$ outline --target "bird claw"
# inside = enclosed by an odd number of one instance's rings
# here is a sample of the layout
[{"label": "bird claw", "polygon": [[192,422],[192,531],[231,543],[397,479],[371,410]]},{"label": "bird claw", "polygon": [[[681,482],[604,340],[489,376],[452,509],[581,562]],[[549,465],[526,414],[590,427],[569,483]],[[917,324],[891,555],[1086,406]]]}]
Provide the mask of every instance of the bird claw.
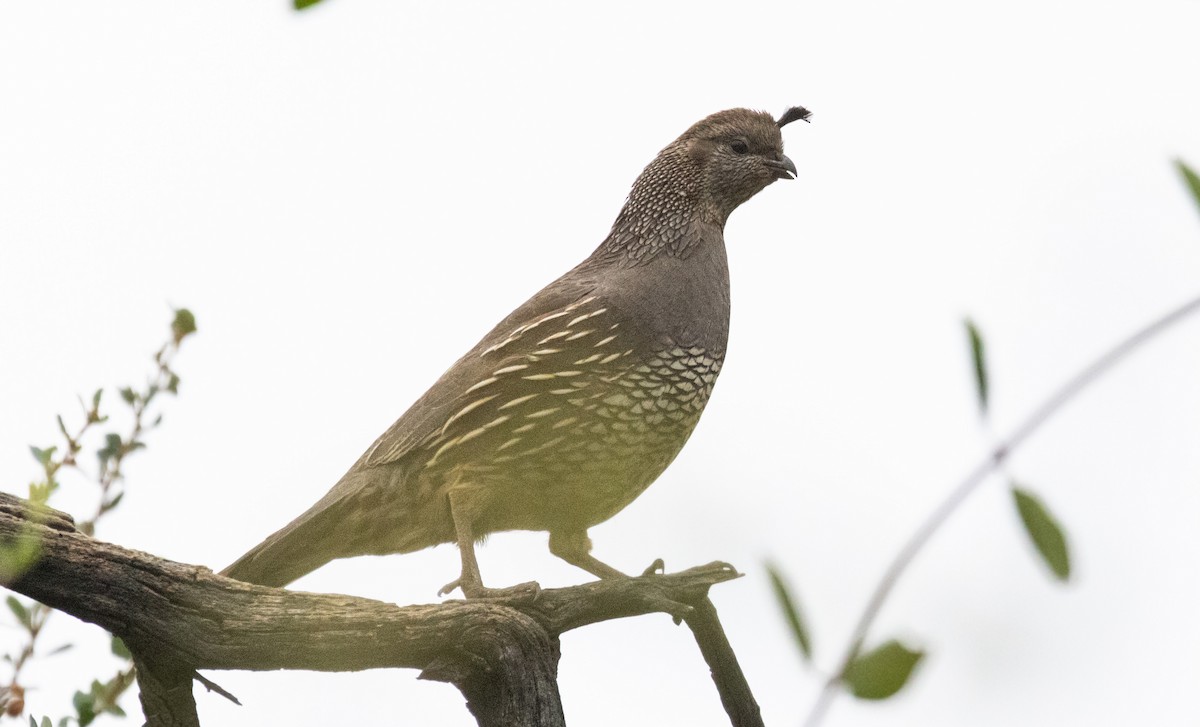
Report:
[{"label": "bird claw", "polygon": [[695,611],[694,607],[686,603],[676,601],[663,597],[653,599],[653,605],[655,609],[671,616],[673,622],[678,625]]},{"label": "bird claw", "polygon": [[[670,615],[674,623],[678,625],[688,616],[694,612],[694,608],[686,603],[678,602],[665,597],[652,599],[656,609]],[[646,577],[665,574],[665,561],[661,558],[657,558],[641,573],[641,577]]]},{"label": "bird claw", "polygon": [[483,598],[504,600],[522,603],[534,603],[540,598],[542,591],[540,584],[534,581],[531,581],[504,588],[484,588],[481,594],[468,598]]},{"label": "bird claw", "polygon": [[662,558],[657,558],[643,571],[642,576],[649,576],[659,574],[665,574],[665,564]]}]

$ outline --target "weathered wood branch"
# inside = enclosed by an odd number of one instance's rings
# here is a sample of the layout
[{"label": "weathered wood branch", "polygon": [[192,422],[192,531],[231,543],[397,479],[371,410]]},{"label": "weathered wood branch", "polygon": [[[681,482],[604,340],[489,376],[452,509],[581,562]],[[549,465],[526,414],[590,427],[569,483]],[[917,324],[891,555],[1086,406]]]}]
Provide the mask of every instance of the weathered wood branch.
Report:
[{"label": "weathered wood branch", "polygon": [[388,667],[419,668],[422,678],[451,682],[461,689],[480,725],[564,725],[556,681],[560,633],[600,621],[657,612],[683,616],[692,628],[735,726],[759,726],[757,707],[706,595],[710,586],[739,576],[733,568],[719,562],[677,573],[595,582],[569,588],[543,590],[535,601],[449,601],[437,604],[400,606],[357,597],[297,592],[246,584],[214,574],[207,568],[177,563],[96,540],[76,531],[69,516],[52,510],[33,511],[25,500],[0,492],[0,544],[31,537],[40,543],[41,555],[29,571],[2,585],[119,635],[135,655],[147,725],[198,725],[190,685],[195,669],[297,669],[343,671]]},{"label": "weathered wood branch", "polygon": [[754,698],[731,646],[719,621],[715,607],[707,597],[696,603],[694,612],[685,619],[692,631],[703,656],[709,667],[723,705],[734,727],[763,727],[759,706]]},{"label": "weathered wood branch", "polygon": [[142,707],[147,725],[158,727],[200,727],[192,690],[193,670],[175,664],[150,662],[139,657],[134,657]]},{"label": "weathered wood branch", "polygon": [[447,682],[456,685],[467,699],[468,707],[480,725],[493,725],[566,727],[557,685],[557,666],[559,658],[559,639],[527,615],[513,611],[504,622],[489,621],[473,625],[467,642],[486,646],[488,653],[454,650],[430,663],[421,673],[421,678]]}]

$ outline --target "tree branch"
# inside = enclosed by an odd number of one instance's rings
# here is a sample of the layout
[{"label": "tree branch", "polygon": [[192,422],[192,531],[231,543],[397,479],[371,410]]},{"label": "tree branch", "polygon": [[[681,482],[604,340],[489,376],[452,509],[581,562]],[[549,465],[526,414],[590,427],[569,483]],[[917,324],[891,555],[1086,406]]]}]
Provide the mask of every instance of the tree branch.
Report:
[{"label": "tree branch", "polygon": [[[449,601],[437,604],[402,606],[343,595],[305,593],[245,584],[212,573],[208,568],[177,563],[96,540],[74,530],[70,516],[44,509],[34,512],[19,498],[0,492],[0,542],[28,536],[38,538],[42,555],[29,571],[2,585],[119,635],[135,655],[148,725],[197,725],[190,687],[193,669],[296,669],[340,671],[395,667],[420,669],[424,678],[451,682],[461,689],[480,725],[564,725],[556,681],[560,633],[601,621],[656,612],[684,614],[694,631],[731,715],[758,711],[706,596],[710,586],[740,576],[730,565],[715,563],[678,573],[599,581],[569,588],[543,590],[535,601]],[[762,723],[734,718],[737,727]]]},{"label": "tree branch", "polygon": [[158,727],[200,727],[192,690],[193,670],[175,665],[157,664],[135,657],[136,672],[146,724]]},{"label": "tree branch", "polygon": [[559,658],[559,640],[526,615],[511,611],[504,620],[489,619],[470,626],[469,643],[485,645],[488,653],[456,649],[436,659],[422,671],[420,678],[447,682],[455,685],[466,696],[468,707],[480,725],[566,727],[557,685],[557,666]]},{"label": "tree branch", "polygon": [[706,595],[702,600],[696,603],[694,613],[684,618],[691,629],[703,656],[710,669],[711,675],[725,709],[731,720],[732,727],[763,727],[759,706],[751,692],[734,652],[725,635],[715,608]]}]

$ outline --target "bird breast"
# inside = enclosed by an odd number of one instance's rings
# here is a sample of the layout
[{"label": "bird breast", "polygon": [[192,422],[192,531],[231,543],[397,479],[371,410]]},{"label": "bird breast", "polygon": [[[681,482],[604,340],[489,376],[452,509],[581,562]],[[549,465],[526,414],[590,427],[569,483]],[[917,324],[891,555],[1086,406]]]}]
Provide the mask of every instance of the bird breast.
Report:
[{"label": "bird breast", "polygon": [[566,518],[586,527],[606,519],[630,502],[666,468],[683,446],[701,416],[721,367],[722,351],[710,351],[696,345],[686,347],[661,339],[657,351],[640,345],[644,332],[635,330],[632,320],[590,296],[566,308],[522,325],[484,351],[483,356],[496,362],[457,401],[442,427],[420,443],[424,453],[421,477],[428,482],[470,482],[473,486],[506,493],[508,522],[491,523],[489,529],[549,529]]}]

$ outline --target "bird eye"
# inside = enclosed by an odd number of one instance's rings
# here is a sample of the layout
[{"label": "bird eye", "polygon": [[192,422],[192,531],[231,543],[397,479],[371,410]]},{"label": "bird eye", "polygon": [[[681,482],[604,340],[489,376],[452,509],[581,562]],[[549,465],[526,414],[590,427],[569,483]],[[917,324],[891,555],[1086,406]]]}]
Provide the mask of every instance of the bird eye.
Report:
[{"label": "bird eye", "polygon": [[730,145],[731,149],[737,154],[742,155],[748,153],[748,146],[745,141],[739,140],[735,140]]}]

